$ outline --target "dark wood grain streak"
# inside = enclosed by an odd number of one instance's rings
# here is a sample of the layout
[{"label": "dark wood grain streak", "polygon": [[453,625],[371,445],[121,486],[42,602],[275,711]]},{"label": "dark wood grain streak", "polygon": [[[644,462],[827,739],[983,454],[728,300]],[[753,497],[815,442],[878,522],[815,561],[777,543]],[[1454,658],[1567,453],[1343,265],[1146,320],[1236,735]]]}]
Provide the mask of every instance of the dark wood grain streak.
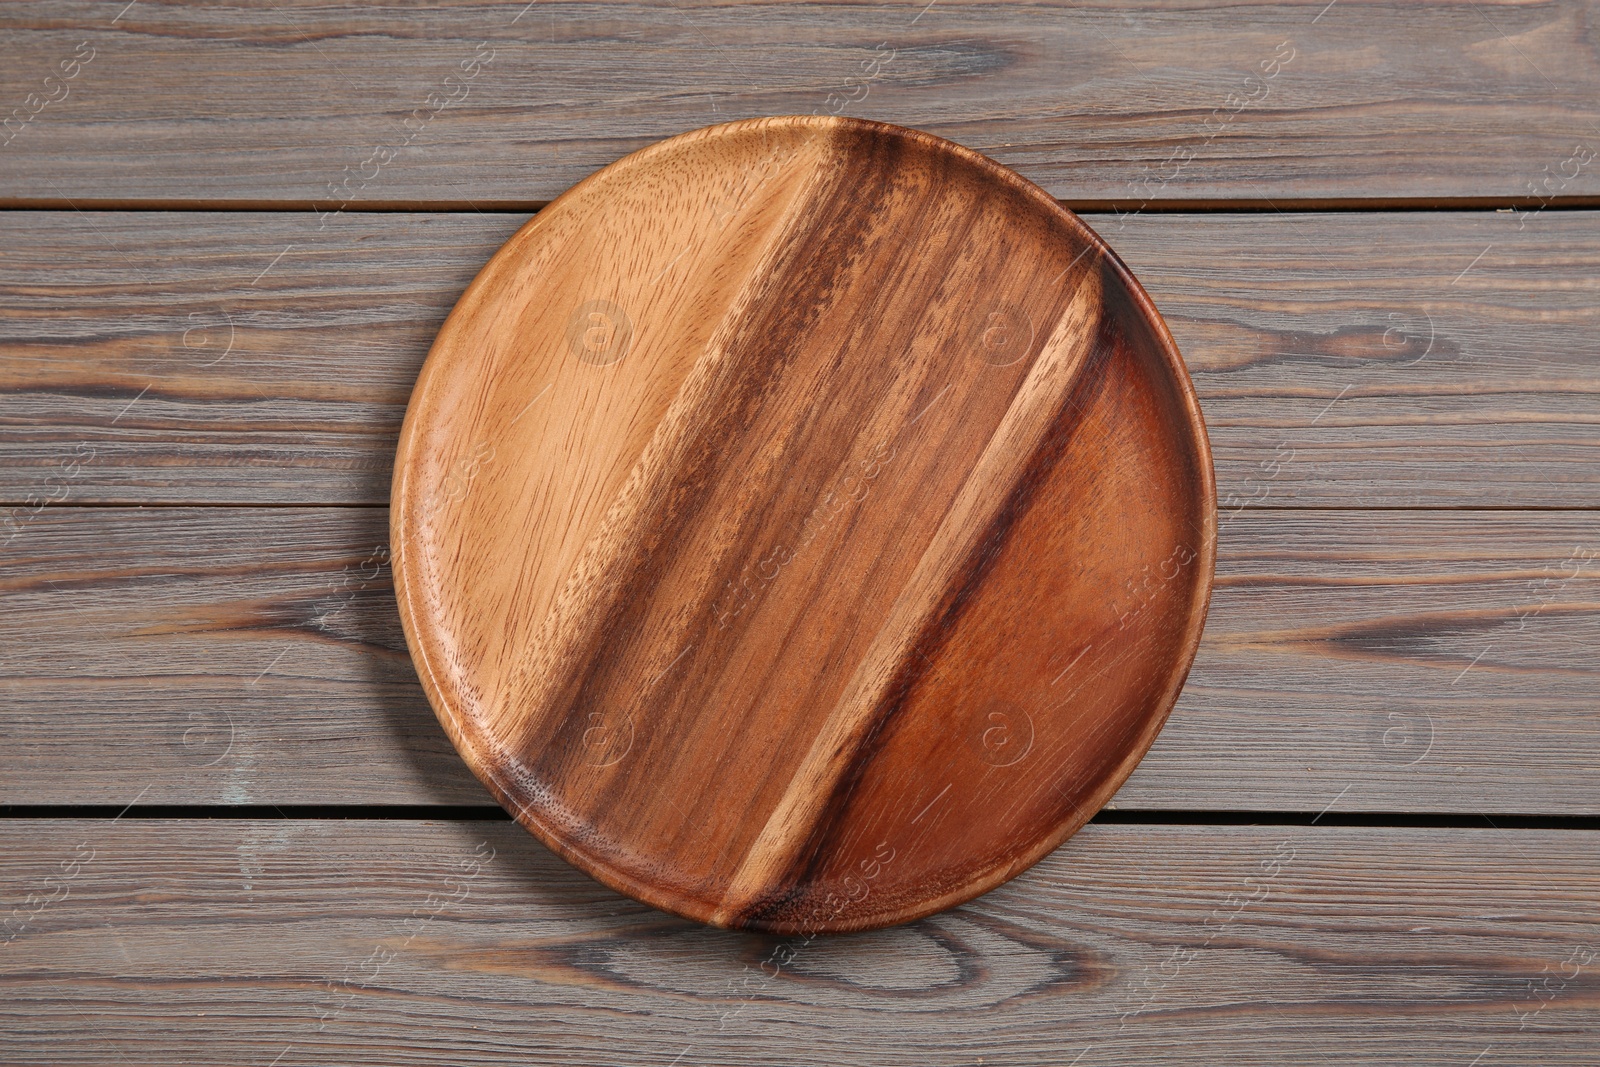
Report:
[{"label": "dark wood grain streak", "polygon": [[[1576,0],[1378,5],[1277,0],[1214,8],[1171,1],[1136,5],[1060,0],[1039,4],[903,0],[878,5],[540,2],[536,8],[460,1],[434,6],[286,3],[263,7],[139,3],[129,10],[80,1],[9,5],[0,21],[0,100],[31,115],[30,94],[54,97],[0,151],[0,196],[57,202],[106,197],[174,202],[313,201],[332,212],[348,201],[436,201],[460,206],[550,200],[589,173],[648,142],[711,123],[756,115],[841,112],[928,129],[1001,159],[1058,196],[1135,206],[1149,200],[1431,196],[1514,197],[1600,194],[1593,162],[1568,177],[1575,143],[1596,149],[1597,69],[1586,6]],[[96,51],[73,79],[45,85],[82,42]]]},{"label": "dark wood grain streak", "polygon": [[1600,891],[1600,836],[1584,832],[1295,827],[1090,827],[1028,874],[970,904],[900,929],[806,942],[706,930],[622,898],[566,866],[510,823],[124,821],[0,822],[0,898],[9,906],[56,892],[0,951],[0,1014],[9,1064],[216,1063],[303,1065],[379,1057],[400,1064],[768,1064],[1000,1065],[1166,1063],[1462,1064],[1490,1049],[1483,1062],[1588,1065],[1600,1031],[1595,895]]},{"label": "dark wood grain streak", "polygon": [[[929,618],[906,671],[908,683],[880,715],[834,801],[831,819],[821,822],[800,868],[814,878],[844,879],[852,870],[845,857],[866,842],[899,842],[931,852],[953,852],[949,842],[982,837],[977,828],[1024,817],[1052,821],[1061,828],[1033,854],[1042,854],[1091,816],[1106,799],[1096,786],[1128,752],[1142,750],[1184,679],[1136,677],[1137,664],[1167,662],[1184,640],[1178,627],[1064,626],[1051,617],[1058,612],[1092,614],[1082,601],[1084,584],[1095,587],[1089,598],[1105,601],[1111,581],[1082,581],[1081,570],[1094,571],[1094,520],[1062,517],[1112,512],[1112,537],[1158,539],[1163,553],[1184,549],[1187,562],[1162,575],[1162,592],[1144,591],[1149,603],[1120,622],[1144,621],[1163,607],[1167,589],[1181,599],[1204,585],[1211,565],[1197,558],[1211,534],[1204,519],[1164,526],[1149,508],[1120,502],[1162,500],[1184,483],[1204,480],[1205,457],[1190,449],[1174,453],[1170,468],[1127,479],[1101,470],[1085,476],[1129,426],[1181,426],[1183,401],[1148,366],[1155,326],[1135,315],[1133,290],[1119,283],[1120,265],[1112,258],[1101,267],[1105,310],[1095,348],[1008,499],[998,506],[990,533],[976,541],[961,576]],[[1058,769],[1043,780],[1021,776],[967,809],[936,792],[940,773],[960,782],[963,718],[976,707],[980,727],[1002,722],[1010,744],[1027,751],[993,760],[1003,771],[1038,758]],[[906,820],[883,815],[902,807],[906,787],[895,770],[916,753],[925,753],[933,780]],[[1000,662],[1010,690],[963,678],[963,664]],[[984,857],[998,866],[1020,862],[996,843]],[[767,902],[764,912],[781,915],[796,904],[786,894]],[[1103,748],[1071,751],[1079,737],[1115,739]],[[1154,453],[1162,444],[1154,435],[1136,448]],[[1029,588],[1026,602],[998,590]],[[1040,569],[1038,556],[1071,563]],[[1111,693],[1127,704],[1120,714],[1112,708]],[[890,884],[874,888],[889,897]]]},{"label": "dark wood grain streak", "polygon": [[[1600,640],[1600,563],[1573,555],[1600,549],[1600,518],[1590,512],[1245,512],[1221,529],[1216,585],[1207,631],[1184,694],[1156,744],[1113,803],[1124,808],[1319,811],[1344,789],[1338,810],[1600,814],[1589,772],[1600,756],[1593,727],[1594,649]],[[488,803],[434,721],[406,658],[386,566],[364,565],[386,541],[387,513],[376,509],[68,509],[43,514],[15,544],[0,583],[0,741],[9,754],[0,803],[127,803],[130,768],[150,772],[149,803]]]},{"label": "dark wood grain streak", "polygon": [[[823,802],[814,826],[794,854],[786,871],[747,911],[763,922],[804,913],[803,884],[838,878],[860,859],[850,848],[862,834],[850,816],[867,806],[861,801],[874,768],[891,750],[887,743],[918,702],[919,682],[950,667],[949,648],[963,621],[964,610],[979,598],[1018,522],[1036,500],[1068,452],[1091,407],[1107,385],[1109,364],[1131,361],[1114,312],[1126,309],[1112,304],[1116,278],[1111,265],[1096,252],[1085,267],[1096,274],[1108,309],[1099,319],[1094,343],[1072,388],[1062,394],[1049,419],[1049,428],[991,516],[983,533],[975,538],[947,589],[923,621],[907,653],[870,715],[860,742]],[[1050,814],[1056,820],[1072,824],[1075,804],[1070,801]],[[1197,480],[1208,476],[1191,466],[1189,475]]]},{"label": "dark wood grain streak", "polygon": [[[588,624],[588,638],[557,692],[570,709],[549,736],[530,733],[520,740],[521,754],[532,772],[558,779],[578,769],[571,765],[590,708],[637,684],[620,657],[604,655],[606,647],[632,641],[651,623],[652,601],[669,585],[670,573],[659,561],[671,544],[715,524],[719,481],[730,480],[764,451],[772,468],[796,464],[821,441],[863,421],[876,397],[853,395],[795,429],[759,422],[784,387],[784,376],[804,372],[806,361],[839,360],[839,351],[815,352],[792,340],[814,332],[827,305],[820,296],[848,284],[852,262],[869,252],[869,227],[892,193],[897,169],[905,163],[902,147],[845,134],[839,150],[869,157],[871,167],[844,167],[824,177],[814,197],[815,210],[805,213],[763,286],[757,306],[732,332],[727,348],[761,353],[741,365],[742,374],[725,376],[714,399],[701,406],[702,420],[682,454],[681,469],[666,473],[649,520],[639,531],[643,544],[627,557],[626,570],[608,585],[608,600]],[[733,586],[750,560],[766,555],[773,532],[804,518],[780,510],[794,500],[752,501],[750,520],[732,527],[722,566],[707,581],[712,590]],[[683,692],[697,686],[705,700],[709,670],[674,673],[675,690],[657,697],[691,708],[695,702]],[[932,278],[951,267],[965,232],[929,252],[919,268]],[[685,640],[706,646],[717,609],[714,597]],[[758,445],[736,443],[754,424],[773,432]],[[627,783],[612,781],[607,796]]]},{"label": "dark wood grain streak", "polygon": [[[345,215],[319,233],[314,215],[0,212],[0,396],[0,500],[27,513],[33,502],[383,504],[404,402],[433,334],[478,267],[524,220],[483,215]],[[1175,334],[1206,410],[1224,515],[1237,506],[1600,506],[1600,370],[1592,356],[1600,318],[1600,213],[1545,212],[1524,220],[1513,214],[1089,217],[1146,285]]]}]

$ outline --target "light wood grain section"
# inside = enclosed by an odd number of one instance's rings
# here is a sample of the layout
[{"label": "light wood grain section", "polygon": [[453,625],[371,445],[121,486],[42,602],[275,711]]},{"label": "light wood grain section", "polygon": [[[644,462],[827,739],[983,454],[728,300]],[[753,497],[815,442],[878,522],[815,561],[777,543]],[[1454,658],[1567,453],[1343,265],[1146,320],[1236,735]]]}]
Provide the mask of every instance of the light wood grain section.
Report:
[{"label": "light wood grain section", "polygon": [[[486,259],[525,219],[514,215],[345,215],[318,232],[315,214],[188,214],[11,212],[0,216],[0,387],[0,499],[25,511],[42,502],[386,503],[396,434],[422,359],[448,310]],[[1548,211],[1523,220],[1513,213],[1087,217],[1137,273],[1171,326],[1201,396],[1212,441],[1223,513],[1242,503],[1348,506],[1600,506],[1600,359],[1600,213]]]},{"label": "light wood grain section", "polygon": [[1592,904],[1600,888],[1600,836],[1588,832],[1289,827],[1091,826],[1018,880],[956,910],[892,930],[809,942],[710,931],[619,897],[566,866],[511,823],[26,821],[0,824],[0,901],[27,908],[0,956],[0,1010],[10,1064],[208,1063],[302,1065],[377,1056],[390,1063],[736,1064],[795,1063],[918,1065],[1025,1064],[1351,1064],[1589,1064],[1600,1035],[1600,931]]},{"label": "light wood grain section", "polygon": [[[1251,511],[1222,526],[1214,597],[1204,640],[1181,700],[1155,746],[1113,802],[1122,808],[1284,810],[1392,811],[1599,813],[1591,775],[1600,755],[1594,715],[1595,647],[1600,646],[1600,558],[1600,516],[1590,513]],[[448,744],[413,677],[381,558],[387,513],[374,509],[60,509],[44,514],[15,541],[0,586],[0,745],[8,753],[0,803],[125,803],[133,768],[154,784],[144,803],[489,803],[489,799]]]},{"label": "light wood grain section", "polygon": [[[1040,4],[907,0],[881,4],[583,3],[394,5],[292,2],[259,6],[94,2],[11,4],[0,21],[0,97],[16,131],[0,155],[0,197],[233,201],[440,202],[547,201],[598,167],[659,138],[735,117],[841,112],[924,128],[995,156],[1063,198],[1137,205],[1148,200],[1284,197],[1516,197],[1600,194],[1593,156],[1600,77],[1581,1],[1376,4],[1311,0],[1230,5],[1056,1]],[[1587,167],[1569,162],[1578,143],[1592,150]],[[62,63],[90,53],[65,80]]]}]

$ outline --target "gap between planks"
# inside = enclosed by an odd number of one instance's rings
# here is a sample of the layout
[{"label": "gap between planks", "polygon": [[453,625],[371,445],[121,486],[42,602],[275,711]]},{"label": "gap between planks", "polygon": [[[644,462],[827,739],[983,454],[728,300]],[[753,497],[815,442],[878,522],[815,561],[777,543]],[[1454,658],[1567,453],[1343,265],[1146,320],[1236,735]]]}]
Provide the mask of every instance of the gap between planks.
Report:
[{"label": "gap between planks", "polygon": [[[1258,514],[1285,513],[1453,513],[1476,512],[1511,513],[1580,513],[1600,511],[1600,504],[1549,505],[1545,504],[1499,504],[1464,504],[1364,505],[1289,504],[1267,505],[1247,504],[1224,510],[1224,515],[1240,512]],[[221,510],[245,508],[267,510],[302,509],[310,508],[325,509],[368,510],[386,505],[360,501],[277,501],[242,503],[231,501],[200,501],[196,502],[74,501],[68,500],[36,502],[0,496],[0,507],[26,507],[55,512],[66,510],[184,510],[212,509]]]},{"label": "gap between planks", "polygon": [[[1600,209],[1600,195],[1568,195],[1547,198],[1478,196],[1320,198],[1316,197],[1171,199],[1137,204],[1109,199],[1057,199],[1058,204],[1080,214],[1122,212],[1129,214],[1258,213],[1322,213],[1503,211],[1526,210],[1554,211]],[[280,213],[439,213],[525,214],[540,211],[552,201],[495,199],[473,200],[369,200],[341,204],[303,200],[22,197],[0,197],[0,211],[239,212]]]},{"label": "gap between planks", "polygon": [[[349,820],[382,821],[422,819],[451,822],[511,822],[511,816],[501,806],[464,804],[236,804],[133,804],[16,804],[0,806],[0,820],[44,819],[119,820]],[[1488,813],[1382,811],[1372,812],[1124,809],[1107,807],[1089,821],[1100,825],[1179,826],[1387,827],[1392,828],[1600,831],[1600,816]]]}]

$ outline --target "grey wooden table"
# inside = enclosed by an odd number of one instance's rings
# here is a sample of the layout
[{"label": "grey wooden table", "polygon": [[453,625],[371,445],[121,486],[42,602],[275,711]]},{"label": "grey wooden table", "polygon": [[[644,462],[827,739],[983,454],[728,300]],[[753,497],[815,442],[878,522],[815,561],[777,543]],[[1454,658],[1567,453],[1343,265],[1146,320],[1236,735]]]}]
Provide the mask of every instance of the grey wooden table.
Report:
[{"label": "grey wooden table", "polygon": [[[260,6],[100,0],[7,5],[1,12],[0,218],[0,1059],[7,1063],[936,1064],[1600,1063],[1600,342],[1600,19],[1583,3],[1148,3],[585,3],[365,5],[270,0]],[[966,907],[901,928],[795,945],[699,927],[646,909],[577,875],[504,818],[447,744],[417,685],[396,619],[385,546],[389,465],[409,389],[434,332],[474,271],[529,215],[593,169],[665,135],[740,116],[849,113],[929,129],[995,156],[1081,212],[1139,274],[1173,329],[1203,400],[1223,505],[1216,590],[1204,645],[1171,723],[1110,809],[1036,869]]]}]

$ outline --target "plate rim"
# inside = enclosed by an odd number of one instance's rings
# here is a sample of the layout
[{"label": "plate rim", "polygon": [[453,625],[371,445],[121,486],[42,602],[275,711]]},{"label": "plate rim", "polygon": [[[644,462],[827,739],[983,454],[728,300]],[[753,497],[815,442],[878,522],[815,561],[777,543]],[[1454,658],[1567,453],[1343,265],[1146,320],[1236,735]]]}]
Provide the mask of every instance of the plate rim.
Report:
[{"label": "plate rim", "polygon": [[[611,889],[659,910],[712,926],[784,935],[845,933],[877,929],[914,921],[972,900],[1030,869],[1084,826],[1127,781],[1169,719],[1197,655],[1213,592],[1218,521],[1214,463],[1206,426],[1188,369],[1165,321],[1139,280],[1103,238],[1076,214],[1036,184],[984,154],[924,130],[850,116],[780,115],[741,119],[699,128],[660,139],[595,170],[544,206],[500,245],[463,290],[435,336],[408,398],[392,469],[388,527],[393,584],[406,644],[429,704],[458,754],[513,819],[564,860]],[[488,739],[466,726],[438,677],[422,634],[418,603],[423,586],[401,532],[411,495],[411,463],[429,379],[442,339],[491,271],[532,233],[552,207],[579,194],[621,166],[645,166],[652,156],[701,140],[798,125],[912,140],[933,151],[953,154],[1057,216],[1110,264],[1134,307],[1150,328],[1183,414],[1183,430],[1193,451],[1198,480],[1197,580],[1166,686],[1134,741],[1084,802],[1075,804],[1072,815],[1032,838],[1011,859],[982,870],[945,893],[909,904],[828,921],[800,923],[743,918],[726,924],[712,921],[717,907],[642,879],[576,846],[541,810],[522,800],[482,750]]]}]

